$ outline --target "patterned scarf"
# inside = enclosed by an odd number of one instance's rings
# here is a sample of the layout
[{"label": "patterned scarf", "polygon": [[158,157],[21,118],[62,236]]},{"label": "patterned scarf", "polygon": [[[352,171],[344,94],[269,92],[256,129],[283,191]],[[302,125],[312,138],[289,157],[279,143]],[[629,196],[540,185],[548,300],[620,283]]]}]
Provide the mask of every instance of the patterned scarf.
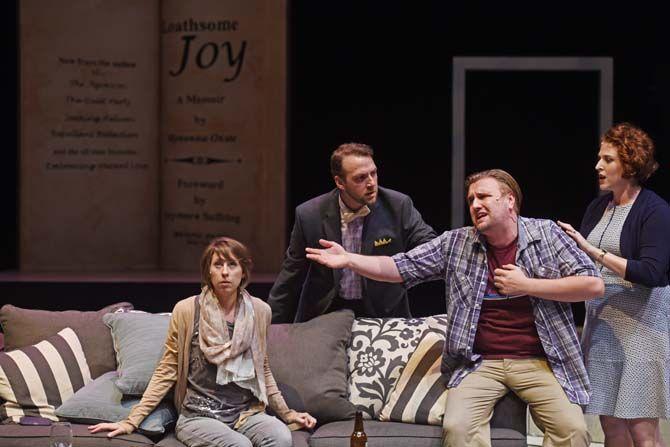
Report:
[{"label": "patterned scarf", "polygon": [[254,313],[251,297],[245,289],[239,292],[233,332],[231,339],[222,308],[219,303],[217,298],[208,287],[204,287],[198,299],[200,306],[199,329],[199,340],[200,348],[207,359],[211,363],[217,365],[217,372],[216,383],[220,385],[234,383],[241,387],[250,390],[261,402],[267,402],[266,389],[258,383],[262,378],[257,377],[254,366],[253,357],[253,352],[258,352],[259,347],[254,320]]}]

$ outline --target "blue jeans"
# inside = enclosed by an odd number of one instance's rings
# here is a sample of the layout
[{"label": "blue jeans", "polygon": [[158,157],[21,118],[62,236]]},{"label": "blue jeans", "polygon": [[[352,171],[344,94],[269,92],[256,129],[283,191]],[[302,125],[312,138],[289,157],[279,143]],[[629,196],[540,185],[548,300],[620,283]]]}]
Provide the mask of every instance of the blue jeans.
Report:
[{"label": "blue jeans", "polygon": [[261,412],[249,417],[242,426],[235,430],[215,419],[207,417],[187,417],[180,415],[176,425],[175,432],[177,439],[188,447],[292,447],[292,437],[289,429],[284,423],[276,418]]}]

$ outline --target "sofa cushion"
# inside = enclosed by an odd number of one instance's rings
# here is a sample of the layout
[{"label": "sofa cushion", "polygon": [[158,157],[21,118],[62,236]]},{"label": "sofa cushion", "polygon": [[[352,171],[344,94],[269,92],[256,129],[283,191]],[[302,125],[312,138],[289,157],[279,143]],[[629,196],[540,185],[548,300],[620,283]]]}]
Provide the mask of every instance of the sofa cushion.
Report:
[{"label": "sofa cushion", "polygon": [[[367,436],[369,446],[402,447],[410,446],[415,447],[439,447],[441,438],[441,427],[366,420],[364,424],[364,430]],[[353,420],[333,422],[318,428],[312,436],[310,440],[311,447],[348,447],[350,443],[350,436],[353,430]]]},{"label": "sofa cushion", "polygon": [[494,409],[493,415],[490,423],[492,427],[512,429],[514,431],[525,433],[527,432],[526,420],[527,408],[526,403],[519,398],[515,393],[510,392],[499,400]]},{"label": "sofa cushion", "polygon": [[366,419],[377,419],[383,406],[388,400],[404,367],[425,332],[430,331],[444,337],[445,319],[438,316],[429,318],[360,318],[355,320],[352,331],[352,339],[348,354],[349,382],[350,400]]},{"label": "sofa cushion", "polygon": [[293,447],[309,447],[309,440],[312,434],[303,430],[298,431],[293,431],[291,432],[293,444]]},{"label": "sofa cushion", "polygon": [[[369,447],[405,447],[409,446],[416,447],[441,447],[442,427],[435,426],[366,420],[363,425],[367,436]],[[309,442],[311,447],[348,447],[350,443],[350,436],[353,430],[353,420],[330,423],[320,427],[316,431],[311,437]],[[523,447],[527,445],[525,435],[510,429],[491,429],[491,435],[492,447]]]},{"label": "sofa cushion", "polygon": [[[309,447],[309,440],[311,435],[312,434],[306,431],[301,430],[297,431],[291,431],[292,439],[292,447]],[[185,444],[181,443],[175,436],[174,432],[171,432],[157,443],[155,447],[186,447]]]},{"label": "sofa cushion", "polygon": [[353,418],[354,408],[347,398],[347,362],[346,351],[354,318],[353,314],[349,309],[323,315],[303,323],[271,325],[267,335],[269,363],[274,376],[281,387],[289,387],[294,390],[304,403],[305,409],[316,418],[319,424],[339,420]]},{"label": "sofa cushion", "polygon": [[[129,415],[131,407],[140,402],[138,398],[124,399],[122,394],[113,382],[117,379],[117,373],[113,371],[104,374],[78,391],[69,399],[56,409],[56,414],[60,417],[75,422],[86,424],[94,424],[100,422],[116,422],[124,419]],[[149,435],[157,435],[165,433],[166,427],[176,421],[177,415],[172,403],[163,401],[142,422],[138,428],[141,433]]]},{"label": "sofa cushion", "polygon": [[444,338],[432,332],[427,332],[411,356],[386,404],[382,410],[379,419],[383,421],[389,421],[437,425],[441,426],[444,413],[447,391],[441,376],[440,370]]},{"label": "sofa cushion", "polygon": [[181,443],[176,437],[174,432],[171,432],[162,439],[156,444],[156,447],[186,447],[185,444]]},{"label": "sofa cushion", "polygon": [[115,383],[124,395],[142,396],[163,353],[170,318],[170,314],[154,314],[142,312],[128,312],[104,315],[103,321],[111,330],[115,353],[116,353],[118,377]]},{"label": "sofa cushion", "polygon": [[24,346],[32,345],[53,335],[67,327],[72,328],[79,338],[89,366],[92,379],[116,368],[116,364],[111,335],[108,329],[101,320],[103,315],[115,311],[132,309],[132,303],[121,302],[107,306],[98,311],[83,312],[79,311],[49,311],[24,309],[7,304],[0,308],[0,320],[5,336],[5,350],[7,351]]},{"label": "sofa cushion", "polygon": [[[73,435],[73,447],[132,447],[153,446],[154,444],[150,439],[143,435],[136,433],[128,435],[120,435],[113,438],[108,438],[106,432],[91,434],[87,428],[87,425],[71,424]],[[49,446],[50,426],[23,426],[16,424],[10,424],[8,425],[0,425],[0,446],[5,447],[26,447]]]},{"label": "sofa cushion", "polygon": [[[292,435],[293,447],[309,447],[310,433],[305,431],[292,431],[291,434]],[[156,445],[156,447],[187,447],[176,438],[174,431],[166,436],[159,442]]]},{"label": "sofa cushion", "polygon": [[8,352],[0,352],[0,400],[4,401],[0,407],[0,419],[4,422],[18,422],[22,416],[36,416],[58,421],[54,410],[77,391],[91,381],[91,374],[79,339],[72,329],[66,328],[56,334],[34,345],[24,347]]}]

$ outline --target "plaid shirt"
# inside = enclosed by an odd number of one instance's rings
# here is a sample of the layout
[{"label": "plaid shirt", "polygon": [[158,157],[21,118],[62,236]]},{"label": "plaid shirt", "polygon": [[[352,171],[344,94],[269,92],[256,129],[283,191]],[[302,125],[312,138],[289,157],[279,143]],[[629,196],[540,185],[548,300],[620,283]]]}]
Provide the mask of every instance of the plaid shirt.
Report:
[{"label": "plaid shirt", "polygon": [[[478,368],[482,361],[481,355],[473,353],[473,346],[488,274],[485,238],[471,226],[446,232],[429,242],[423,244],[406,253],[396,254],[393,258],[407,289],[423,281],[442,279],[446,282],[448,318],[442,364],[442,371],[448,381],[448,388],[457,386],[466,375]],[[583,405],[589,402],[590,386],[574,324],[570,302],[566,303],[530,297],[534,312],[536,328],[548,362],[555,376],[571,402]],[[515,263],[528,277],[554,279],[570,276],[601,276],[591,260],[553,221],[518,217],[518,248]]]},{"label": "plaid shirt", "polygon": [[[364,217],[370,213],[370,207],[364,206],[355,212],[349,209],[343,201],[340,195],[338,201],[340,209],[340,219],[341,225],[342,245],[346,251],[353,253],[359,253],[361,252]],[[343,299],[352,300],[362,298],[362,281],[360,275],[351,270],[352,269],[342,269],[340,283],[340,290],[339,294]]]},{"label": "plaid shirt", "polygon": [[[348,252],[357,253],[361,252],[362,237],[364,218],[359,217],[346,224],[342,223],[342,245]],[[360,275],[349,269],[346,268],[342,270],[340,282],[340,296],[345,299],[362,299],[362,284]]]}]

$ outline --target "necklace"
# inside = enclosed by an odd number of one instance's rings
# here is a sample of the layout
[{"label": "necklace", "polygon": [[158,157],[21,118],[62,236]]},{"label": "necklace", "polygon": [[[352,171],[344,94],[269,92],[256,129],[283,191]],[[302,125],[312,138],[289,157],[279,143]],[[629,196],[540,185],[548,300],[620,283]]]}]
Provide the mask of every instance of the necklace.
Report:
[{"label": "necklace", "polygon": [[[613,203],[615,202],[609,202],[613,205],[612,209],[611,207],[612,213],[607,223],[600,236],[597,247],[599,249],[601,249],[602,242],[605,234],[609,227],[612,221],[616,211],[617,205]],[[601,264],[599,270],[601,273],[605,265]],[[609,204],[608,207],[609,209]]]}]

